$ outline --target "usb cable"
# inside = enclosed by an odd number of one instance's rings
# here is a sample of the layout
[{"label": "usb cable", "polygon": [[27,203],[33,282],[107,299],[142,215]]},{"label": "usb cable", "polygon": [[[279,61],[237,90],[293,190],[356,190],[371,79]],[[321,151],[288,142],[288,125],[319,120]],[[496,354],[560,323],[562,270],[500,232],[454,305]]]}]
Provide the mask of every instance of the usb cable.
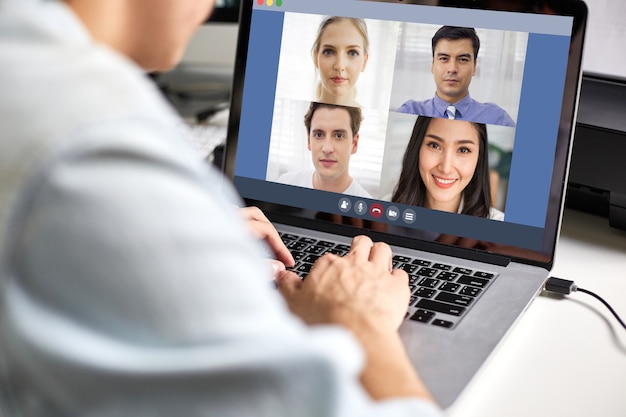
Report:
[{"label": "usb cable", "polygon": [[579,287],[572,281],[554,277],[549,277],[544,286],[544,289],[549,292],[567,295],[573,292],[579,292],[587,294],[595,298],[605,305],[625,330],[626,326],[624,322],[610,305],[601,297],[593,292]]}]

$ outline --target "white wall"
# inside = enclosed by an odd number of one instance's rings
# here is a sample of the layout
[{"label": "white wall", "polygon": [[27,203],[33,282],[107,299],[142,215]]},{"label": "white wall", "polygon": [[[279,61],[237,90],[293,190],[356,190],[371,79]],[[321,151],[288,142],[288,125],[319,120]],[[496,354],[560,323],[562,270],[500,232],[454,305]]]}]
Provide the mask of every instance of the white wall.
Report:
[{"label": "white wall", "polygon": [[583,67],[584,71],[616,76],[626,79],[626,55],[624,51],[624,39],[626,39],[626,26],[624,22],[626,15],[626,2],[622,0],[586,0],[589,11],[587,34],[585,43]]},{"label": "white wall", "polygon": [[[624,22],[626,15],[626,0],[586,0],[589,10],[589,18],[584,55],[584,71],[610,75],[626,78],[626,56],[623,52],[623,41],[626,37],[626,26]],[[211,24],[202,26],[192,40],[183,58],[184,63],[216,64],[220,66],[232,66],[234,62],[237,33],[236,25],[230,24]]]},{"label": "white wall", "polygon": [[189,64],[202,64],[228,67],[232,68],[234,65],[236,49],[238,25],[231,23],[217,23],[211,22],[200,27],[192,39],[187,48],[183,57],[182,63]]}]

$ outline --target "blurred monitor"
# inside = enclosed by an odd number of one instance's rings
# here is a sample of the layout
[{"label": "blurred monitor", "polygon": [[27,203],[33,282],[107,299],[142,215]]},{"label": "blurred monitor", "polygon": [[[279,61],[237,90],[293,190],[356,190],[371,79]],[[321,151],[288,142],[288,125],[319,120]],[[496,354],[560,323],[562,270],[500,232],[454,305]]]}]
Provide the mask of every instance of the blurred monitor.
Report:
[{"label": "blurred monitor", "polygon": [[239,0],[217,0],[214,11],[206,22],[196,33],[189,44],[182,61],[183,64],[202,64],[218,68],[220,67],[231,72],[234,65],[237,37],[239,10]]},{"label": "blurred monitor", "polygon": [[201,120],[224,108],[229,101],[233,77],[236,48],[238,32],[239,0],[217,0],[214,11],[204,24],[200,27],[191,40],[179,65],[170,71],[157,76],[157,81],[168,98],[182,116]]}]

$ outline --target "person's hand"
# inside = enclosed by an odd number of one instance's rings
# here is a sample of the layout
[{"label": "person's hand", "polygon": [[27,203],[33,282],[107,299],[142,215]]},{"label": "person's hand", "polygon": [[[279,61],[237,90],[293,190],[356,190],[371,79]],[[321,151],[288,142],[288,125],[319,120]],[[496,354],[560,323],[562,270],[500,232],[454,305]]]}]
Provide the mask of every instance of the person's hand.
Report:
[{"label": "person's hand", "polygon": [[295,273],[284,271],[277,276],[278,287],[293,312],[309,324],[325,324],[330,323],[343,325],[358,335],[365,328],[373,327],[378,329],[397,330],[407,310],[410,296],[407,273],[401,270],[392,270],[392,252],[390,247],[383,243],[374,243],[367,236],[358,236],[354,238],[350,252],[343,257],[329,254],[324,255],[316,262],[307,278],[303,282]]},{"label": "person's hand", "polygon": [[309,324],[335,324],[343,326],[354,334],[363,348],[366,358],[360,377],[361,383],[374,400],[398,397],[418,397],[432,401],[432,397],[416,372],[407,355],[397,330],[408,308],[410,293],[407,273],[402,270],[392,270],[392,252],[390,247],[383,243],[373,243],[368,237],[358,236],[353,239],[351,251],[343,257],[327,254],[320,258],[314,265],[309,274],[303,282],[294,272],[284,271],[277,275],[278,288],[284,297],[291,311]]},{"label": "person's hand", "polygon": [[270,261],[275,275],[280,272],[285,270],[285,267],[293,267],[295,264],[293,257],[288,249],[284,244],[277,231],[272,224],[258,207],[247,207],[240,209],[245,221],[246,221],[249,229],[256,237],[265,241],[273,252],[276,259],[271,259]]}]

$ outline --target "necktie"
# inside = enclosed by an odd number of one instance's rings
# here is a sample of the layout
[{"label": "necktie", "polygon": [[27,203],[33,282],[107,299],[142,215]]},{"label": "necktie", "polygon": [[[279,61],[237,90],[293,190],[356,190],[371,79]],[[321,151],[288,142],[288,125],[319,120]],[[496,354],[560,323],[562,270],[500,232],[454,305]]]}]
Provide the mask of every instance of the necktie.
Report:
[{"label": "necktie", "polygon": [[452,105],[451,105],[447,107],[446,112],[448,119],[455,119],[456,108]]}]

